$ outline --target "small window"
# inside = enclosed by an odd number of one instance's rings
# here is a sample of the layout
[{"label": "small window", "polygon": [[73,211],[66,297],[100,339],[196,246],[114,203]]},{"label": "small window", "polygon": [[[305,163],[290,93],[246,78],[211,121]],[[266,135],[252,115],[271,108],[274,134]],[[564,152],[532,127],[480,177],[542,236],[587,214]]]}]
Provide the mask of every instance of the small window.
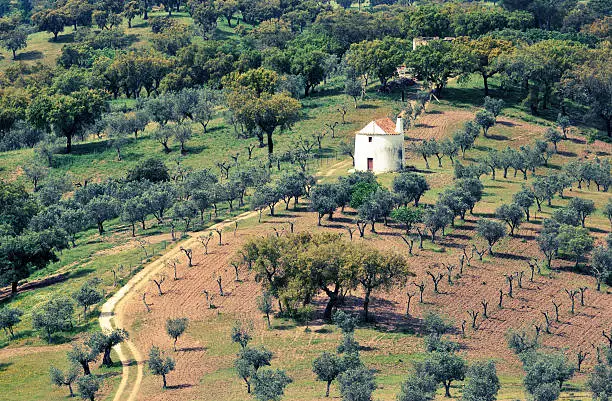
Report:
[{"label": "small window", "polygon": [[368,142],[372,142],[372,137],[368,137]]}]

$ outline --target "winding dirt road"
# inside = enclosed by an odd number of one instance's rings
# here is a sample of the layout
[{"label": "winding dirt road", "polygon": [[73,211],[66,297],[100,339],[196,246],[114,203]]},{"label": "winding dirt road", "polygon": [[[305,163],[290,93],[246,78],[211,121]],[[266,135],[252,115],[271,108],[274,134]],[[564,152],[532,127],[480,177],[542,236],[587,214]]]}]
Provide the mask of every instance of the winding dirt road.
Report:
[{"label": "winding dirt road", "polygon": [[[133,277],[110,298],[102,305],[99,323],[103,331],[107,332],[117,327],[123,327],[120,314],[116,314],[115,311],[128,294],[140,291],[149,281],[154,276],[166,267],[166,262],[181,256],[181,247],[188,249],[195,247],[199,243],[197,233],[192,233],[190,238],[177,243],[167,252],[159,258],[147,265]],[[144,364],[145,360],[132,341],[128,340],[118,345],[114,348],[123,366],[122,373],[122,379],[114,397],[112,401],[135,401],[139,392],[144,372]],[[221,229],[235,222],[258,216],[257,210],[243,213],[233,218],[225,220],[210,227],[206,231],[217,228]],[[332,165],[325,173],[326,177],[331,175],[347,161],[341,161]],[[136,376],[134,381],[130,383],[130,378],[133,373],[131,366],[135,364],[136,368]],[[316,175],[320,177],[323,173],[320,170]]]}]

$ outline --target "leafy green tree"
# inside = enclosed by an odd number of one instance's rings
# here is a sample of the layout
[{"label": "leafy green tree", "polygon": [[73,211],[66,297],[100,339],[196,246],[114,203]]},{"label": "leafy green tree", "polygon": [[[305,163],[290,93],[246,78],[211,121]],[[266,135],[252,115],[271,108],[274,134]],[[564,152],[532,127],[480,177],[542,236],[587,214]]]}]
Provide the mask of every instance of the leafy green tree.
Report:
[{"label": "leafy green tree", "polygon": [[198,213],[198,208],[193,200],[188,200],[184,201],[179,201],[175,203],[172,207],[170,211],[172,218],[183,221],[184,225],[183,232],[186,233],[190,226],[192,220],[197,217]]},{"label": "leafy green tree", "polygon": [[417,142],[411,143],[409,148],[411,152],[421,156],[424,160],[428,170],[430,167],[428,160],[432,156],[440,153],[438,149],[438,144],[434,137],[430,139]]},{"label": "leafy green tree", "polygon": [[127,223],[131,224],[132,232],[132,236],[135,237],[135,225],[137,222],[141,222],[143,230],[146,229],[145,224],[146,218],[150,212],[150,207],[145,197],[142,196],[128,199],[127,199],[123,205],[121,215],[121,219]]},{"label": "leafy green tree", "polygon": [[174,341],[173,346],[175,351],[177,351],[176,344],[179,337],[184,333],[188,326],[189,320],[186,318],[177,318],[173,319],[169,318],[166,322],[166,329],[167,333]]},{"label": "leafy green tree", "polygon": [[0,308],[0,328],[4,330],[7,335],[10,335],[11,338],[14,338],[14,327],[21,322],[21,316],[23,316],[23,312],[21,309],[5,306],[2,308]]},{"label": "leafy green tree", "polygon": [[118,200],[108,195],[99,195],[90,200],[87,204],[86,207],[87,212],[96,223],[101,236],[104,232],[103,223],[118,216],[119,209],[119,204]]},{"label": "leafy green tree", "polygon": [[449,79],[457,76],[470,68],[466,67],[473,64],[474,60],[469,54],[453,43],[442,40],[432,40],[427,45],[419,46],[415,51],[411,52],[407,65],[413,69],[415,73],[427,82],[433,85],[437,94],[441,94]]},{"label": "leafy green tree", "polygon": [[53,384],[59,387],[63,386],[67,386],[69,390],[70,397],[74,397],[74,394],[72,386],[76,381],[79,376],[80,372],[80,367],[76,364],[71,364],[69,368],[65,372],[53,366],[50,367],[50,377],[52,384]]},{"label": "leafy green tree", "polygon": [[310,92],[320,83],[322,82],[325,77],[324,61],[328,55],[324,52],[312,46],[291,48],[289,51],[291,55],[290,62],[291,73],[300,76],[304,78],[304,95],[309,96]]},{"label": "leafy green tree", "polygon": [[82,89],[68,95],[62,94],[55,94],[44,91],[33,99],[27,111],[29,121],[35,126],[66,138],[66,150],[69,154],[72,149],[72,140],[74,136],[83,133],[87,128],[95,123],[106,109],[108,97],[106,92],[96,89]]},{"label": "leafy green tree", "polygon": [[510,236],[514,236],[514,232],[520,225],[523,219],[523,211],[520,206],[514,203],[509,204],[503,204],[496,209],[496,217],[501,220],[505,221],[508,225],[510,229]]},{"label": "leafy green tree", "polygon": [[592,250],[594,241],[587,229],[580,227],[575,227],[567,225],[561,225],[559,229],[559,233],[557,237],[559,245],[559,251],[566,255],[571,256],[575,259],[577,268],[581,259]]},{"label": "leafy green tree", "polygon": [[370,401],[372,398],[372,392],[376,389],[376,385],[373,372],[365,367],[359,367],[346,370],[338,376],[338,380],[343,401]]},{"label": "leafy green tree", "polygon": [[423,220],[426,228],[430,231],[431,235],[432,242],[435,242],[436,233],[441,230],[444,232],[444,229],[452,222],[453,218],[453,213],[447,206],[443,205],[437,205],[432,208],[426,209],[424,213]]},{"label": "leafy green tree", "polygon": [[480,219],[477,223],[477,231],[478,235],[485,239],[488,243],[490,256],[493,256],[493,246],[501,239],[506,236],[506,230],[502,224],[493,220],[485,219]]},{"label": "leafy green tree", "polygon": [[477,124],[473,121],[469,121],[465,123],[463,128],[457,131],[453,135],[453,142],[458,146],[462,153],[462,157],[465,158],[465,152],[473,147],[475,140],[479,133],[479,129]]},{"label": "leafy green tree", "polygon": [[72,349],[68,351],[67,356],[72,363],[78,364],[82,367],[84,375],[91,375],[89,364],[96,361],[99,355],[99,351],[95,348],[93,348],[86,344],[80,343],[72,343]]},{"label": "leafy green tree", "polygon": [[548,142],[552,143],[554,147],[555,153],[558,153],[557,145],[563,138],[563,137],[556,129],[552,128],[548,128],[545,132],[544,136],[547,142]]},{"label": "leafy green tree", "polygon": [[266,366],[270,366],[270,362],[272,358],[273,353],[263,347],[255,348],[244,347],[240,352],[237,360],[235,361],[234,366],[237,371],[237,373],[245,382],[247,386],[247,392],[251,394],[251,381],[257,373],[260,368]]},{"label": "leafy green tree", "polygon": [[551,268],[551,262],[556,256],[558,252],[560,244],[558,236],[559,230],[559,223],[551,219],[545,219],[543,222],[543,228],[536,239],[541,250],[544,254],[546,258],[547,262],[547,267]]},{"label": "leafy green tree", "polygon": [[358,208],[358,215],[363,220],[371,223],[372,232],[375,232],[375,223],[383,218],[386,221],[395,205],[395,198],[391,192],[385,189],[379,187],[364,200]]},{"label": "leafy green tree", "polygon": [[190,126],[186,124],[177,124],[172,127],[173,136],[180,144],[180,148],[181,154],[185,154],[187,151],[185,146],[186,142],[190,140],[193,134],[192,130]]},{"label": "leafy green tree", "polygon": [[363,249],[357,248],[355,257],[357,261],[357,269],[355,277],[363,289],[364,293],[364,301],[363,306],[364,314],[364,318],[367,322],[369,318],[369,306],[371,294],[373,290],[380,288],[388,289],[400,283],[404,283],[407,277],[412,275],[408,270],[407,262],[402,256],[391,254],[392,255],[383,254],[375,250]]},{"label": "leafy green tree", "polygon": [[611,61],[609,51],[601,51],[593,52],[591,57],[585,62],[579,64],[568,70],[567,76],[563,83],[567,87],[565,91],[572,98],[587,107],[587,118],[596,116],[603,120],[608,137],[612,137],[612,72]]},{"label": "leafy green tree", "polygon": [[73,297],[79,306],[83,307],[83,319],[85,320],[87,316],[87,312],[90,307],[97,304],[104,299],[103,292],[98,289],[97,286],[99,283],[99,279],[92,279],[94,280],[89,280],[80,287],[78,291],[73,294]]},{"label": "leafy green tree", "polygon": [[284,129],[290,128],[299,118],[299,111],[301,107],[300,102],[285,94],[276,94],[272,95],[264,93],[261,97],[256,100],[253,112],[254,122],[267,136],[267,142],[269,155],[273,153],[273,133],[277,128]]},{"label": "leafy green tree", "polygon": [[361,78],[349,76],[345,81],[344,89],[344,93],[348,96],[353,99],[355,110],[358,106],[358,100],[363,94],[365,90],[364,84],[361,80]]},{"label": "leafy green tree", "polygon": [[[198,28],[197,32],[202,35],[206,39],[212,39],[217,26],[217,22],[220,15],[213,3],[197,3],[191,6],[191,10],[190,12]],[[167,1],[177,1],[175,0],[164,0]]]},{"label": "leafy green tree", "polygon": [[602,401],[609,400],[612,395],[612,351],[607,350],[606,359],[595,366],[587,381],[587,386],[593,395],[593,399]]},{"label": "leafy green tree", "polygon": [[236,343],[240,345],[242,349],[245,349],[252,338],[251,333],[251,328],[247,325],[241,322],[237,321],[232,328],[231,337],[232,342]]},{"label": "leafy green tree", "polygon": [[167,384],[166,375],[175,369],[175,361],[170,357],[165,357],[157,346],[152,346],[149,352],[149,357],[147,363],[148,367],[152,374],[157,376],[161,376],[163,381],[163,389],[167,388]]},{"label": "leafy green tree", "polygon": [[99,389],[100,385],[100,380],[95,377],[90,375],[86,375],[77,379],[77,386],[79,394],[82,399],[91,401],[95,401],[95,396]]},{"label": "leafy green tree", "polygon": [[578,214],[583,228],[585,227],[586,218],[596,210],[594,203],[592,200],[580,198],[579,197],[575,197],[570,199],[568,206],[569,208],[574,210]]},{"label": "leafy green tree", "polygon": [[28,179],[32,182],[34,191],[35,193],[38,189],[39,182],[43,180],[47,177],[49,172],[49,168],[36,160],[23,166],[24,173]]},{"label": "leafy green tree", "polygon": [[27,46],[28,32],[26,26],[18,26],[6,32],[0,34],[0,42],[4,48],[12,52],[14,61],[16,58],[16,52],[21,49],[25,48]]},{"label": "leafy green tree", "polygon": [[409,202],[415,201],[414,202],[415,207],[418,207],[419,201],[422,196],[429,188],[429,186],[424,176],[416,173],[408,172],[402,172],[393,179],[393,191],[398,194],[401,200],[400,202],[405,205]]},{"label": "leafy green tree", "polygon": [[[16,236],[8,236],[0,235],[0,282],[4,285],[11,284],[11,292],[14,296],[17,293],[19,281],[28,277],[30,273],[31,269],[44,267],[49,263],[58,259],[54,251],[62,249],[66,246],[65,239],[62,232],[51,229],[38,232],[29,232]],[[19,217],[18,213],[13,216]],[[13,221],[17,225],[19,222]],[[10,227],[8,224],[4,227]]]},{"label": "leafy green tree", "polygon": [[72,247],[76,247],[76,238],[77,234],[84,230],[88,227],[89,223],[87,213],[85,210],[78,208],[80,209],[66,209],[61,213],[61,217],[58,221],[59,227],[65,232],[72,243]]},{"label": "leafy green tree", "polygon": [[538,336],[534,336],[530,337],[525,331],[518,332],[510,329],[507,334],[507,338],[508,346],[514,353],[520,356],[525,353],[529,353],[535,351],[540,345],[538,341],[539,340]]},{"label": "leafy green tree", "polygon": [[46,31],[53,34],[53,40],[57,41],[58,34],[63,31],[65,26],[69,24],[69,20],[64,10],[60,8],[61,9],[50,9],[42,10],[32,15],[32,22],[37,25],[38,29],[41,31]]},{"label": "leafy green tree", "polygon": [[128,28],[132,28],[132,20],[143,11],[141,8],[141,4],[138,0],[127,1],[124,5],[123,14],[128,23]]},{"label": "leafy green tree", "polygon": [[483,130],[484,138],[488,137],[487,134],[489,129],[494,126],[496,121],[495,117],[492,113],[487,110],[481,110],[476,113],[475,121]]},{"label": "leafy green tree", "polygon": [[494,115],[497,118],[500,114],[504,106],[504,101],[501,99],[497,99],[486,96],[484,100],[484,106],[483,104],[484,109],[488,111]]},{"label": "leafy green tree", "polygon": [[522,208],[525,213],[526,219],[528,222],[530,218],[530,213],[529,211],[530,207],[534,205],[535,199],[533,193],[529,188],[523,186],[521,190],[513,195],[513,203],[517,205]]},{"label": "leafy green tree", "polygon": [[341,310],[337,310],[333,315],[333,323],[345,334],[354,332],[358,322],[357,318]]},{"label": "leafy green tree", "polygon": [[262,295],[257,298],[257,306],[259,311],[265,315],[267,322],[268,329],[270,327],[270,315],[273,311],[272,298],[268,292],[264,292]]},{"label": "leafy green tree", "polygon": [[313,361],[313,371],[316,375],[318,380],[326,382],[326,392],[325,397],[329,397],[330,384],[343,372],[343,366],[341,358],[336,355],[324,352]]},{"label": "leafy green tree", "polygon": [[268,183],[258,188],[255,192],[252,197],[252,204],[253,208],[261,210],[268,206],[271,216],[274,216],[275,208],[276,204],[280,201],[281,197],[279,192],[278,187],[272,184]]},{"label": "leafy green tree", "polygon": [[560,224],[570,225],[575,227],[580,226],[581,221],[578,212],[571,208],[566,207],[558,209],[553,212],[552,219],[553,219]]},{"label": "leafy green tree", "polygon": [[155,140],[161,144],[165,153],[170,153],[171,149],[168,145],[170,141],[174,136],[174,132],[173,128],[167,125],[165,125],[157,128],[153,131],[152,136]]},{"label": "leafy green tree", "polygon": [[414,225],[422,222],[423,216],[423,210],[417,207],[411,208],[406,206],[402,206],[397,208],[392,211],[391,216],[394,220],[403,224],[407,235],[409,235],[413,226]]},{"label": "leafy green tree", "polygon": [[111,351],[113,347],[123,342],[129,338],[127,331],[120,329],[114,329],[108,333],[98,332],[91,334],[87,342],[90,347],[98,352],[103,354],[103,358],[102,363],[107,367],[112,367],[113,363],[111,356]]},{"label": "leafy green tree", "polygon": [[168,168],[163,161],[155,157],[150,157],[138,162],[134,168],[128,171],[127,176],[127,181],[140,181],[147,180],[154,183],[159,182],[164,182],[170,180],[169,172]]},{"label": "leafy green tree", "polygon": [[198,100],[193,109],[193,121],[197,122],[202,125],[205,134],[209,122],[215,115],[217,106],[220,104],[220,95],[215,91],[205,88],[203,88],[198,91]]},{"label": "leafy green tree", "polygon": [[470,366],[467,372],[467,383],[464,387],[462,399],[465,401],[495,401],[498,392],[501,386],[496,371],[495,363],[492,361],[488,361],[484,362],[477,362]]},{"label": "leafy green tree", "polygon": [[608,247],[599,246],[595,247],[592,253],[591,260],[591,271],[592,275],[596,278],[597,282],[597,291],[601,291],[601,286],[602,282],[608,278],[612,273],[612,250],[608,244]]},{"label": "leafy green tree", "polygon": [[464,380],[467,368],[466,362],[459,356],[453,353],[445,352],[432,352],[427,357],[418,370],[419,371],[433,376],[436,382],[444,384],[446,398],[447,397],[451,397],[450,390],[453,381],[458,380]]},{"label": "leafy green tree", "polygon": [[535,352],[523,355],[523,363],[526,374],[523,382],[526,389],[530,394],[536,395],[540,387],[544,385],[555,385],[559,391],[562,389],[564,383],[573,377],[575,370],[574,366],[570,364],[566,357],[561,353],[554,353],[548,354]]},{"label": "leafy green tree", "polygon": [[263,369],[258,371],[252,379],[253,383],[253,394],[258,401],[279,401],[284,394],[285,387],[293,381],[283,370],[275,369]]},{"label": "leafy green tree", "polygon": [[483,35],[480,38],[468,40],[459,40],[459,44],[463,46],[466,52],[470,55],[473,61],[465,64],[466,72],[476,72],[482,76],[484,85],[484,93],[488,98],[489,92],[489,79],[499,73],[504,71],[504,65],[500,60],[502,57],[511,53],[513,49],[512,42]]},{"label": "leafy green tree", "polygon": [[311,199],[310,209],[318,213],[318,224],[320,227],[322,217],[327,214],[329,215],[329,219],[332,220],[334,212],[338,206],[336,201],[337,197],[337,187],[333,184],[321,184],[316,186],[312,189],[310,197]]},{"label": "leafy green tree", "polygon": [[438,384],[435,379],[431,374],[424,374],[421,372],[409,375],[407,378],[402,384],[400,392],[397,398],[398,401],[429,401],[435,399],[435,394]]}]

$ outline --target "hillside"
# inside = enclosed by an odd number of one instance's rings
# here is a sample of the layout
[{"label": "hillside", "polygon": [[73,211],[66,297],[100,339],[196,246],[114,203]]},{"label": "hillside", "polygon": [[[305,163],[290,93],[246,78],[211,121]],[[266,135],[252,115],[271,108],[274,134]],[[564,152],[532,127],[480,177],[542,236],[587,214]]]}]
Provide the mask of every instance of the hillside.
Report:
[{"label": "hillside", "polygon": [[[612,369],[607,357],[612,327],[612,225],[610,113],[610,6],[597,0],[551,4],[505,2],[305,1],[217,0],[160,2],[59,0],[47,3],[0,2],[0,328],[0,385],[7,400],[64,400],[71,393],[90,400],[325,400],[326,374],[332,399],[422,401],[451,398],[466,400],[606,400]],[[403,118],[404,168],[400,171],[354,172],[355,136],[369,121]]]}]

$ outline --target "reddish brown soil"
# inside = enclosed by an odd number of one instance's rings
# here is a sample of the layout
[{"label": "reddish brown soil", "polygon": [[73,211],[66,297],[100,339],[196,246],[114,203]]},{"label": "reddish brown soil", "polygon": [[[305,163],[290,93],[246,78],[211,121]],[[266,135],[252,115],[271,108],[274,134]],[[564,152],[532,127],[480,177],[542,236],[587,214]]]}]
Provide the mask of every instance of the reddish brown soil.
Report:
[{"label": "reddish brown soil", "polygon": [[[438,309],[453,320],[458,330],[454,337],[464,345],[468,358],[495,358],[498,362],[498,369],[503,372],[516,372],[521,368],[518,360],[507,347],[505,337],[510,328],[534,332],[533,323],[543,324],[543,311],[554,317],[553,300],[562,303],[559,323],[553,323],[550,335],[542,335],[543,345],[566,351],[573,360],[578,349],[592,352],[584,366],[593,365],[594,359],[591,344],[600,344],[604,340],[600,332],[612,328],[612,295],[594,292],[594,279],[564,270],[572,263],[556,261],[555,267],[562,268],[550,278],[536,275],[534,282],[529,281],[528,260],[532,257],[541,258],[534,239],[536,225],[523,224],[516,237],[507,239],[496,247],[497,254],[480,262],[477,255],[460,278],[455,278],[458,268],[453,271],[453,285],[449,285],[445,277],[440,286],[441,294],[435,294],[427,270],[447,272],[442,263],[457,265],[462,246],[471,243],[476,219],[469,216],[465,223],[437,243],[438,251],[415,249],[415,255],[407,259],[415,276],[405,287],[387,293],[377,292],[371,308],[378,324],[392,330],[406,326],[419,329],[421,313],[429,309]],[[124,305],[122,320],[130,327],[137,327],[138,331],[133,333],[134,342],[143,353],[152,345],[161,345],[168,350],[169,344],[164,325],[168,317],[186,316],[193,322],[205,320],[219,313],[250,317],[257,316],[255,301],[261,289],[245,272],[241,283],[234,282],[233,270],[229,264],[236,251],[246,239],[253,235],[273,235],[273,228],[288,228],[285,217],[265,218],[265,223],[252,228],[239,229],[236,236],[226,232],[223,246],[209,245],[210,255],[204,255],[201,246],[194,250],[196,267],[188,268],[184,259],[179,270],[180,279],[173,282],[171,269],[164,284],[165,293],[161,298],[152,282],[148,288],[148,302],[153,304],[151,313],[145,313],[138,293]],[[214,372],[220,365],[218,358],[207,354],[205,346],[186,335],[179,340],[179,352],[174,355],[177,360],[177,371],[171,374],[172,382],[184,383],[180,389],[159,393],[157,388],[143,387],[142,398],[149,400],[182,400],[194,397],[203,390],[195,388],[204,374]],[[377,224],[378,235],[366,234],[366,238],[355,236],[354,241],[363,241],[380,248],[407,254],[407,248],[399,236],[400,230]],[[352,217],[338,214],[333,222],[325,222],[325,227],[317,228],[314,213],[295,212],[296,230],[329,230],[346,233],[345,226],[351,224]],[[507,294],[508,286],[504,275],[525,270],[522,289],[515,285],[513,298],[504,295],[503,309],[498,309],[499,289]],[[425,304],[418,304],[418,294],[412,301],[412,318],[405,318],[406,291],[418,293],[412,282],[426,282]],[[569,299],[563,290],[575,288],[588,285],[584,308],[577,297],[575,315],[569,312]],[[216,278],[222,276],[226,297],[215,297],[216,310],[208,310],[202,290],[217,291]],[[467,311],[471,309],[482,313],[481,300],[489,302],[489,318],[483,321],[479,315],[477,331],[472,329]],[[356,290],[347,307],[360,308],[360,292]],[[460,336],[459,331],[462,320],[466,320],[466,337]]]}]

